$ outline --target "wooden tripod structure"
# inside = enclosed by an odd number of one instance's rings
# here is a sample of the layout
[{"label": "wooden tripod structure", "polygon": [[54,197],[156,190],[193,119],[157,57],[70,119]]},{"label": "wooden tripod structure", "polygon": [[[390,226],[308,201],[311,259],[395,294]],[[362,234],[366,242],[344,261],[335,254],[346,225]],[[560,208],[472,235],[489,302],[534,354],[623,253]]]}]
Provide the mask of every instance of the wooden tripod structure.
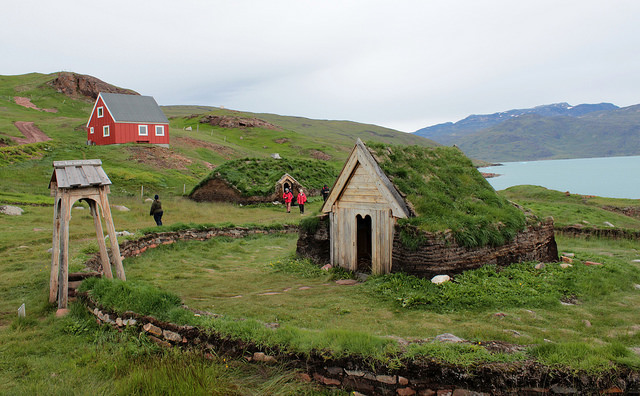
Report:
[{"label": "wooden tripod structure", "polygon": [[104,218],[109,238],[113,262],[115,266],[117,277],[122,280],[126,279],[110,209],[108,198],[111,182],[101,166],[101,159],[93,160],[57,161],[53,162],[54,171],[49,184],[51,195],[55,197],[53,224],[53,244],[51,268],[49,301],[53,303],[57,300],[59,309],[67,307],[68,296],[69,225],[71,218],[71,208],[76,201],[85,200],[89,205],[94,222],[104,277],[113,278],[110,261],[108,255],[100,215]]}]

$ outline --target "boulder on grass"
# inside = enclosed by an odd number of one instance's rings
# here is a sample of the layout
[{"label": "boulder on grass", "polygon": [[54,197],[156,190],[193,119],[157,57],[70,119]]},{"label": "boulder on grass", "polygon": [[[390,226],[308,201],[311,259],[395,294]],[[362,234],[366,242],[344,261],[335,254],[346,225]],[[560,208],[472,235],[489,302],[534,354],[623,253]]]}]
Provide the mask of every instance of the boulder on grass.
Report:
[{"label": "boulder on grass", "polygon": [[436,275],[438,276],[434,276],[431,280],[432,283],[437,284],[441,284],[450,281],[450,279],[451,279],[449,275]]},{"label": "boulder on grass", "polygon": [[24,211],[24,210],[16,206],[8,205],[4,205],[0,206],[0,213],[7,214],[5,215],[20,216]]}]

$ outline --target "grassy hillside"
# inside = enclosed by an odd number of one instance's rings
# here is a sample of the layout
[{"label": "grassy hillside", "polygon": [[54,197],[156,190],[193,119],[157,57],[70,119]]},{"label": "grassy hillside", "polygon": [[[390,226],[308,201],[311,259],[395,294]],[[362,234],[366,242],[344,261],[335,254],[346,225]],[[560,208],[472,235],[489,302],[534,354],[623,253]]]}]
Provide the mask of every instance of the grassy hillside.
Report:
[{"label": "grassy hillside", "polygon": [[566,193],[548,189],[538,186],[523,185],[510,187],[499,193],[508,199],[518,202],[542,216],[553,216],[555,227],[579,224],[584,227],[610,229],[612,224],[618,228],[627,229],[640,229],[640,201],[635,199],[628,199],[608,198],[593,196],[587,196],[576,194],[566,195]]},{"label": "grassy hillside", "polygon": [[[229,160],[250,157],[267,159],[272,152],[288,158],[323,158],[337,168],[346,157],[357,137],[398,144],[408,142],[415,144],[434,145],[432,141],[389,129],[344,121],[321,121],[275,115],[242,113],[199,106],[172,106],[164,108],[170,120],[171,147],[167,149],[145,145],[130,144],[117,146],[86,146],[85,126],[93,105],[93,99],[71,99],[47,84],[57,75],[32,73],[18,76],[0,76],[0,140],[5,146],[0,148],[0,201],[12,201],[7,192],[17,192],[45,196],[49,194],[47,188],[52,169],[52,161],[76,159],[101,159],[105,170],[115,185],[111,193],[125,196],[139,194],[142,187],[151,194],[159,192],[165,195],[179,195],[192,188],[215,167]],[[219,113],[261,118],[278,125],[280,130],[257,128],[221,128],[197,123],[200,117],[190,118],[193,113],[207,114]],[[23,137],[15,125],[16,121],[34,122],[52,141],[17,146],[10,137]],[[39,109],[56,109],[56,113],[16,105],[15,96],[29,98]],[[187,126],[192,126],[193,131],[183,130]]]},{"label": "grassy hillside", "polygon": [[189,116],[194,114],[203,115],[227,115],[237,117],[256,118],[264,120],[281,127],[284,131],[294,131],[301,135],[322,140],[330,147],[338,148],[341,153],[344,146],[351,148],[356,138],[366,141],[372,141],[389,144],[400,144],[428,146],[435,146],[440,145],[433,141],[413,134],[405,133],[391,129],[374,125],[358,123],[350,121],[320,120],[298,117],[264,113],[253,113],[203,106],[161,106],[167,117],[173,118],[177,126],[191,126],[196,129],[197,122],[201,117],[194,118],[187,120]]},{"label": "grassy hillside", "polygon": [[[173,293],[190,307],[224,315],[217,323],[229,333],[259,340],[263,345],[320,346],[325,353],[357,350],[385,358],[391,368],[400,352],[423,358],[464,366],[529,359],[547,367],[560,367],[598,378],[614,377],[618,368],[639,369],[640,359],[634,351],[640,346],[639,314],[640,295],[634,285],[640,283],[637,240],[559,238],[560,250],[575,253],[574,267],[564,270],[555,262],[538,271],[528,262],[498,274],[489,266],[440,287],[414,279],[391,276],[350,286],[337,286],[325,272],[295,257],[296,234],[236,239],[225,238],[162,245],[125,260],[127,285]],[[316,150],[332,156],[327,165],[339,168],[355,140],[351,123],[339,124],[341,129],[315,135],[281,123],[282,131],[255,129],[237,130],[202,126],[190,132],[181,129],[198,121],[187,114],[175,114],[171,121],[172,148],[164,149],[143,145],[87,147],[83,128],[93,101],[69,99],[46,85],[53,75],[33,74],[0,78],[0,135],[18,137],[14,121],[32,121],[54,140],[40,144],[0,147],[0,203],[25,202],[23,216],[0,216],[0,394],[153,394],[280,395],[347,394],[301,381],[296,372],[279,365],[257,365],[240,359],[163,349],[139,331],[118,331],[97,323],[80,304],[72,304],[69,316],[56,318],[54,305],[48,303],[52,214],[47,186],[54,160],[101,158],[113,184],[110,203],[129,207],[131,211],[111,211],[117,231],[127,230],[139,237],[153,225],[148,204],[138,197],[141,184],[149,194],[162,193],[166,226],[152,230],[162,231],[192,223],[283,225],[297,223],[300,217],[293,217],[276,205],[242,206],[223,203],[198,203],[181,197],[185,185],[187,190],[225,161],[248,157],[265,158],[272,152],[301,160]],[[451,148],[440,148],[434,171],[411,155],[414,147],[403,155],[399,149],[385,169],[392,177],[406,176],[407,186],[397,182],[406,194],[414,195],[419,214],[429,216],[430,200],[444,199],[436,193],[455,197],[456,210],[470,210],[483,223],[487,218],[480,210],[481,205],[505,202],[484,190],[488,186],[469,173],[469,161]],[[69,244],[70,272],[83,270],[85,261],[98,250],[92,216],[83,203],[84,210],[73,210]],[[552,192],[550,198],[524,190],[512,197],[560,218],[563,200],[570,201],[572,217],[594,223],[602,205],[629,206],[628,202],[609,201],[579,208],[583,198],[573,201]],[[489,341],[527,346],[515,354],[491,353],[483,346]],[[423,342],[445,332],[468,339],[468,345]],[[29,97],[37,107],[58,110],[57,114],[16,106],[13,96]],[[431,178],[435,191],[422,191],[413,184],[421,178]],[[463,182],[440,192],[440,181],[456,176]],[[404,351],[399,343],[402,338],[421,341]],[[16,310],[25,302],[27,318],[17,318]],[[321,201],[310,201],[309,213],[317,212]],[[280,323],[280,330],[265,329],[263,323]],[[579,266],[588,260],[602,262],[604,266]],[[563,305],[559,299],[569,295],[575,304]],[[435,220],[446,221],[449,214],[443,210]],[[457,200],[461,194],[470,194],[474,199]]]}]

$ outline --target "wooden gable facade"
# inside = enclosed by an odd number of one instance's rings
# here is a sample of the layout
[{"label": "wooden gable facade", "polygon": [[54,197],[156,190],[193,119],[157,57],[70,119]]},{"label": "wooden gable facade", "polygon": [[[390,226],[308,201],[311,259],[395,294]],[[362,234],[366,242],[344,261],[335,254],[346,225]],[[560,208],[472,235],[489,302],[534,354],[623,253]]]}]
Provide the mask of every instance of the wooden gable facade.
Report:
[{"label": "wooden gable facade", "polygon": [[97,145],[132,143],[148,143],[169,147],[169,122],[153,97],[147,96],[106,93],[99,93],[86,126],[87,134],[87,143]]},{"label": "wooden gable facade", "polygon": [[382,274],[391,272],[394,231],[397,219],[414,215],[400,194],[382,170],[362,141],[359,138],[335,183],[327,200],[322,207],[322,211],[329,214],[330,224],[330,257],[332,265],[338,265],[352,271]]},{"label": "wooden gable facade", "polygon": [[297,180],[287,173],[286,173],[277,181],[275,191],[277,197],[282,198],[285,189],[287,188],[291,191],[293,195],[295,200],[299,191],[304,188]]}]

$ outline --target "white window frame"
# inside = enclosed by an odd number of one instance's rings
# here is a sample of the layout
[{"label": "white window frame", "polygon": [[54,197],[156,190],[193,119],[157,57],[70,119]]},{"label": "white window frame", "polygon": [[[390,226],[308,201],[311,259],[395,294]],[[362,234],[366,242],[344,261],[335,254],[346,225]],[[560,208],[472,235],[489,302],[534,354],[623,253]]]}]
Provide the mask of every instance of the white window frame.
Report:
[{"label": "white window frame", "polygon": [[110,129],[109,125],[105,125],[104,127],[103,125],[103,137],[109,137],[110,135]]},{"label": "white window frame", "polygon": [[97,116],[98,118],[102,118],[104,115],[104,108],[101,106],[97,108]]},{"label": "white window frame", "polygon": [[90,134],[94,134],[94,127],[90,127]]},{"label": "white window frame", "polygon": [[164,129],[164,125],[156,125],[155,128],[155,136],[164,136],[165,134]]},{"label": "white window frame", "polygon": [[[138,125],[138,135],[141,136],[148,136],[148,125]],[[144,129],[144,134],[143,132]]]}]

